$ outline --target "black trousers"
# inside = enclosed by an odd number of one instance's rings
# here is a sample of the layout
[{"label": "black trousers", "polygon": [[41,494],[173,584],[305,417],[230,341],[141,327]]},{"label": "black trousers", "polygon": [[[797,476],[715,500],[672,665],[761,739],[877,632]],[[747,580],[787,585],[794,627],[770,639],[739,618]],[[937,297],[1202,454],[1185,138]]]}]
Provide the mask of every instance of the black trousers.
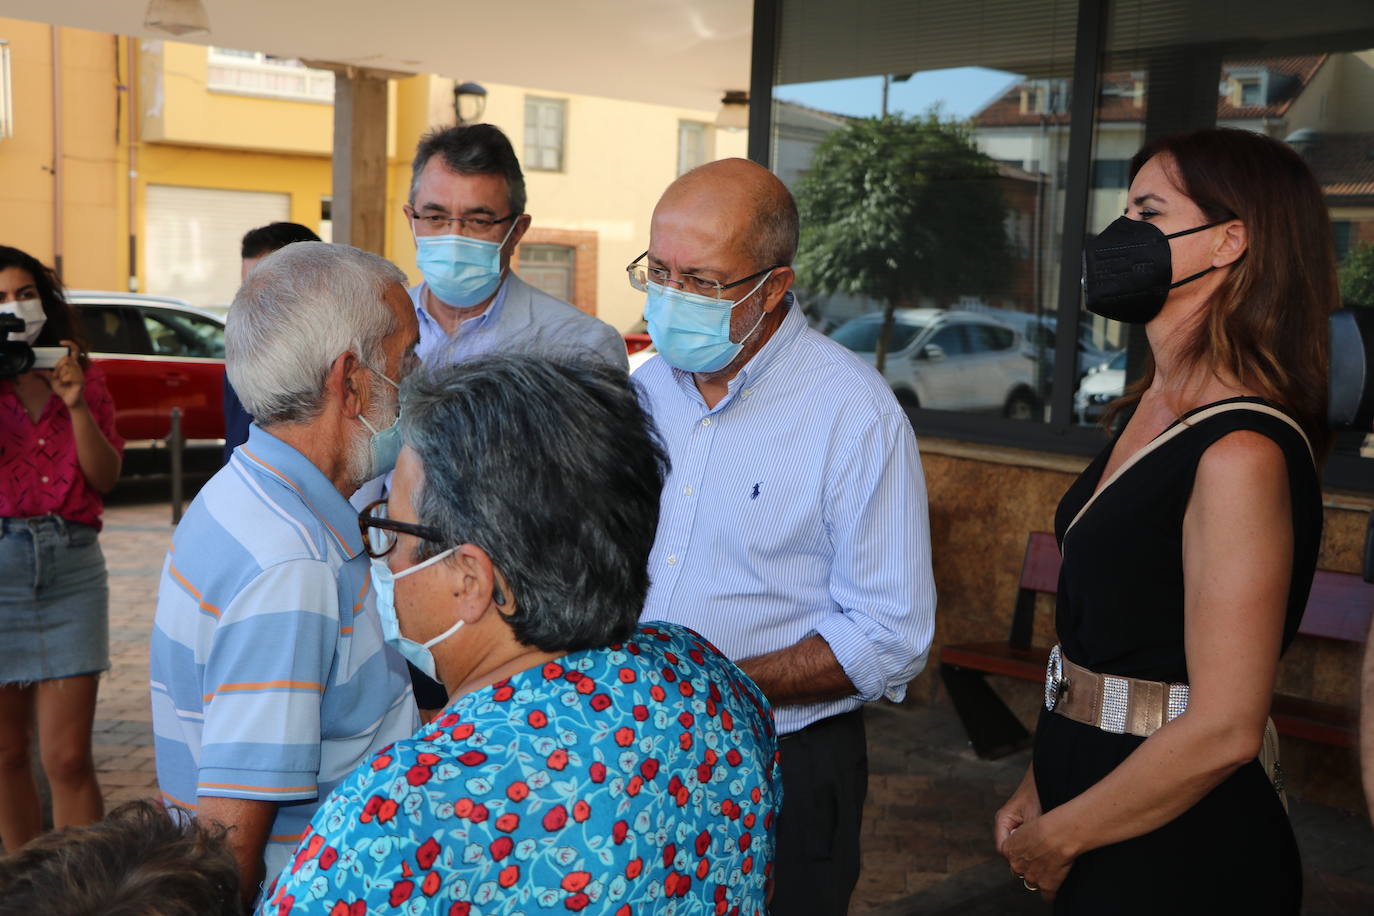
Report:
[{"label": "black trousers", "polygon": [[868,778],[867,748],[862,708],[825,719],[781,739],[780,747],[784,797],[776,833],[775,888],[769,912],[774,916],[845,916],[860,870],[860,831]]}]

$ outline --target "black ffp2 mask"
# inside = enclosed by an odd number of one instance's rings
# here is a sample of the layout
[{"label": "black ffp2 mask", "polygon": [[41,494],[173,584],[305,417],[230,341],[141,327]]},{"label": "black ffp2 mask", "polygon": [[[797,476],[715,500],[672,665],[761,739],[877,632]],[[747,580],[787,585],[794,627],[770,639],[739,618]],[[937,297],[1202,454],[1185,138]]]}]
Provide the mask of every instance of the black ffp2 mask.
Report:
[{"label": "black ffp2 mask", "polygon": [[1197,279],[1215,269],[1211,267],[1171,284],[1172,262],[1169,240],[1220,225],[1222,220],[1167,235],[1151,223],[1122,216],[1087,243],[1084,248],[1082,284],[1087,309],[1104,317],[1127,323],[1146,324],[1160,313],[1167,299],[1169,290]]}]

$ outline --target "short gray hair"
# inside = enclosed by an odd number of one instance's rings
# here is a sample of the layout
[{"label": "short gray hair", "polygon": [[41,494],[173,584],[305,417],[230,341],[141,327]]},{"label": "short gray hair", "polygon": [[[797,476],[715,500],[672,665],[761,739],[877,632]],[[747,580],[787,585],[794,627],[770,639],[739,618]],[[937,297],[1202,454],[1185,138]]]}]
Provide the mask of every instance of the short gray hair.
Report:
[{"label": "short gray hair", "polygon": [[227,375],[244,408],[261,425],[307,421],[317,415],[322,405],[324,384],[332,363],[342,353],[352,353],[367,365],[382,368],[381,342],[397,328],[395,317],[383,299],[389,286],[405,286],[405,275],[394,265],[377,255],[347,246],[320,242],[297,242],[269,255],[251,272],[236,295],[228,315],[225,337]]}]

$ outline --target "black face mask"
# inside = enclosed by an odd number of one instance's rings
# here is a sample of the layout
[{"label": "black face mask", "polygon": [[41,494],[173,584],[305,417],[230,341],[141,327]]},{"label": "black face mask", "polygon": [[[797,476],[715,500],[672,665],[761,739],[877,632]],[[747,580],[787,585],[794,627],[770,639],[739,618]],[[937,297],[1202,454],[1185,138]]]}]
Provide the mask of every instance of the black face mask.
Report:
[{"label": "black face mask", "polygon": [[1211,267],[1171,284],[1172,262],[1169,240],[1220,225],[1224,220],[1167,235],[1150,223],[1121,216],[1087,243],[1084,250],[1082,283],[1086,306],[1090,311],[1110,319],[1128,323],[1146,324],[1160,313],[1170,290],[1197,279],[1217,268]]}]

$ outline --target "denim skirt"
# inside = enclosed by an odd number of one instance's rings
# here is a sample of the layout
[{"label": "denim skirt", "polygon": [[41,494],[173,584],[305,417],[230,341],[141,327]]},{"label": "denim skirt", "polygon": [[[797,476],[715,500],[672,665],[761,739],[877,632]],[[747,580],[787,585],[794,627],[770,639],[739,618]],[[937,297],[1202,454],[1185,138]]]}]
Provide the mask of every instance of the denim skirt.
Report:
[{"label": "denim skirt", "polygon": [[0,684],[19,684],[100,672],[109,669],[108,604],[108,581],[105,561],[94,528],[53,516],[26,519],[0,518]]}]

